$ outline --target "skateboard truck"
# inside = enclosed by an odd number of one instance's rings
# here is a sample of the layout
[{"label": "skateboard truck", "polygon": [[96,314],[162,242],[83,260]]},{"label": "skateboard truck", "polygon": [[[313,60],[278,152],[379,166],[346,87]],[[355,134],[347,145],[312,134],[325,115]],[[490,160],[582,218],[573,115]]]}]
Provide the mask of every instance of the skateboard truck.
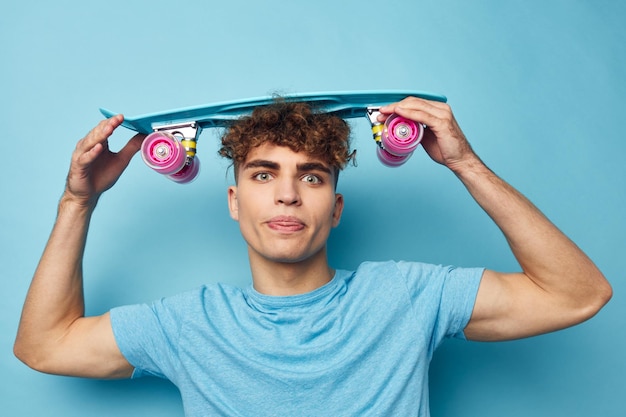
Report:
[{"label": "skateboard truck", "polygon": [[395,114],[390,115],[383,124],[378,119],[380,107],[366,107],[367,116],[370,123],[374,141],[377,143],[377,155],[380,161],[385,165],[393,167],[404,164],[410,157],[421,141],[424,131],[424,126],[411,120]]},{"label": "skateboard truck", "polygon": [[196,144],[202,129],[196,122],[158,125],[153,127],[153,133],[149,134],[142,144],[141,155],[147,165],[156,171],[179,183],[189,183],[199,174],[200,162],[196,156]]},{"label": "skateboard truck", "polygon": [[382,136],[382,132],[384,127],[383,123],[379,122],[377,118],[381,113],[379,112],[380,107],[367,107],[366,110],[367,116],[370,123],[374,141],[380,146],[382,147],[381,142]]}]

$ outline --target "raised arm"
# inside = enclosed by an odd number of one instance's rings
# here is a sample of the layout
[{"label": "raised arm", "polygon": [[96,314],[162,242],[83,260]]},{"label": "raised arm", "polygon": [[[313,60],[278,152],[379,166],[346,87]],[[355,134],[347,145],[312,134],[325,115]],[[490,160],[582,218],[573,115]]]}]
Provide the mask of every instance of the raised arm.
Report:
[{"label": "raised arm", "polygon": [[90,219],[100,195],[115,183],[141,145],[142,135],[134,136],[119,153],[112,153],[108,147],[108,138],[124,119],[121,115],[103,121],[78,143],[73,155],[64,193],[59,204],[57,218],[52,232],[34,276],[26,298],[14,347],[15,355],[32,368],[46,373],[101,378],[119,378],[129,376],[133,369],[120,353],[114,339],[108,314],[95,317],[84,317],[82,262]]},{"label": "raised arm", "polygon": [[504,273],[488,270],[484,273],[471,319],[465,330],[468,339],[488,341],[515,339],[553,331],[577,324],[595,315],[611,298],[612,292],[610,285],[593,263],[578,247],[543,215],[530,201],[488,169],[473,151],[458,125],[448,104],[409,98],[399,103],[380,109],[385,115],[393,112],[429,126],[421,144],[432,159],[452,170],[463,183],[473,197],[503,232],[523,272],[519,273]]}]

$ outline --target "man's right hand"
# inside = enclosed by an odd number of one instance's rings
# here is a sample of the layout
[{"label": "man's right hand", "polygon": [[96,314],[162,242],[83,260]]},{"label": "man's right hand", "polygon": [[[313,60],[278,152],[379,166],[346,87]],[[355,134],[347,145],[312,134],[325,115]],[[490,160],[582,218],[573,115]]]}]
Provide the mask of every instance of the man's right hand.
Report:
[{"label": "man's right hand", "polygon": [[140,148],[145,135],[138,134],[131,138],[125,146],[117,153],[111,152],[108,143],[108,139],[114,131],[123,121],[123,115],[117,115],[111,118],[101,121],[87,136],[78,142],[72,157],[70,169],[68,174],[64,199],[68,199],[81,205],[94,207],[102,193],[114,185],[128,165],[130,161]]}]

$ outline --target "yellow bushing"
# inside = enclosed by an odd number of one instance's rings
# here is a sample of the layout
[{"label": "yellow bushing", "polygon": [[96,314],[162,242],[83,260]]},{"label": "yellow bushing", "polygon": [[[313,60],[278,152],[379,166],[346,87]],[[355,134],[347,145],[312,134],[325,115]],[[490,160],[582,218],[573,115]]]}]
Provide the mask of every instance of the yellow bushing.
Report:
[{"label": "yellow bushing", "polygon": [[180,141],[186,151],[186,155],[189,157],[194,157],[196,153],[196,149],[197,143],[195,140],[184,139]]}]

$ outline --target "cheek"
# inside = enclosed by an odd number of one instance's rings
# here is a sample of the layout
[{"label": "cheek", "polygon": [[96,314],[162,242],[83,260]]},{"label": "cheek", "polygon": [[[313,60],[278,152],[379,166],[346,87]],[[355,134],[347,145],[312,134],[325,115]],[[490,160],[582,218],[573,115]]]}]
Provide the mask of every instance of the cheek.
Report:
[{"label": "cheek", "polygon": [[258,230],[256,230],[254,218],[243,208],[239,210],[238,219],[238,224],[240,233],[244,240],[249,244],[257,239],[254,237],[258,235]]},{"label": "cheek", "polygon": [[322,222],[325,223],[330,224],[330,226],[334,226],[337,208],[337,207],[334,201],[335,200],[333,200],[324,204],[323,209],[323,217],[319,218],[324,221]]},{"label": "cheek", "polygon": [[262,197],[256,194],[249,193],[242,196],[241,192],[237,201],[237,215],[239,223],[246,223],[251,224],[263,217],[263,213],[267,213],[267,209],[263,208],[267,206]]}]

